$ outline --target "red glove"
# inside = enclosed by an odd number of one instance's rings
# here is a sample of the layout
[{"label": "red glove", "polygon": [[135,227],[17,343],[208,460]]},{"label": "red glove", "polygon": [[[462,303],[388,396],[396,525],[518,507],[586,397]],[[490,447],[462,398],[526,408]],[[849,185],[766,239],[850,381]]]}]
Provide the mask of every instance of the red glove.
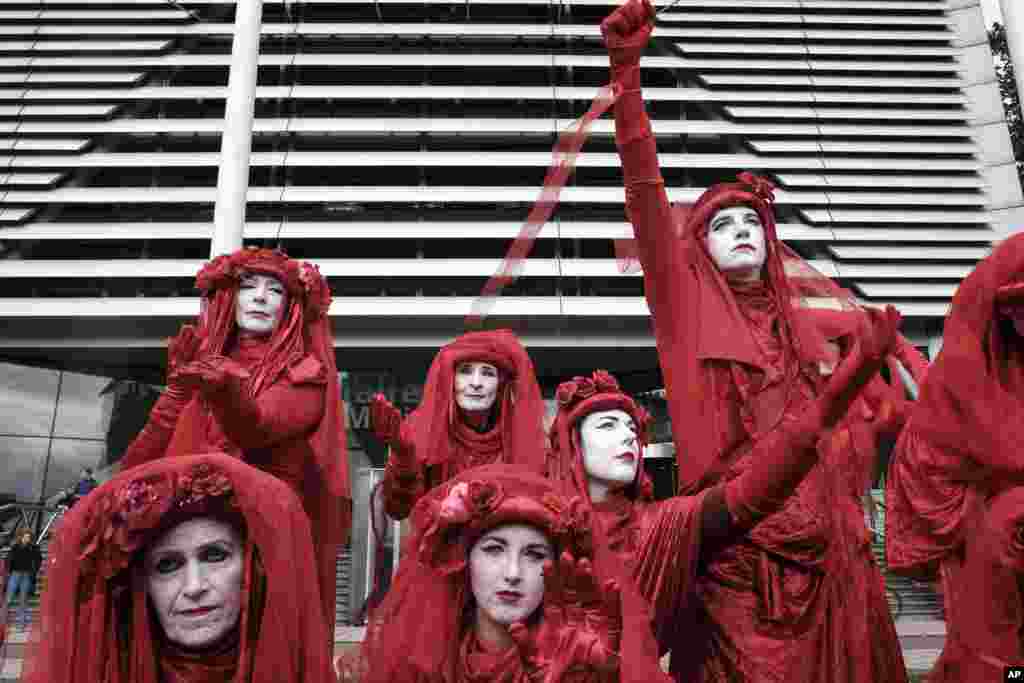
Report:
[{"label": "red glove", "polygon": [[628,67],[637,65],[645,47],[648,43],[653,29],[655,12],[650,0],[629,0],[601,22],[601,30],[611,61],[613,76]]},{"label": "red glove", "polygon": [[231,359],[223,356],[211,354],[198,360],[194,360],[178,368],[170,377],[168,381],[190,389],[198,389],[207,395],[219,392],[230,387],[237,390],[244,381],[250,377],[249,371]]},{"label": "red glove", "polygon": [[370,426],[375,437],[382,442],[390,446],[397,445],[400,439],[402,416],[398,409],[392,404],[387,399],[383,394],[377,393],[372,397],[369,409]]},{"label": "red glove", "polygon": [[203,339],[194,325],[188,324],[182,326],[177,335],[169,340],[167,349],[168,361],[168,376],[172,375],[174,371],[192,362],[196,358]]},{"label": "red glove", "polygon": [[878,372],[896,343],[901,316],[891,304],[883,311],[871,308],[866,309],[866,318],[861,321],[851,350],[830,377],[818,402],[821,412],[822,429],[831,429],[843,418],[862,390]]},{"label": "red glove", "polygon": [[608,673],[617,672],[619,665],[618,654],[622,628],[620,590],[616,581],[610,579],[601,587],[593,573],[590,560],[586,558],[576,559],[566,550],[560,557],[557,572],[550,560],[544,566],[545,587],[542,623],[532,631],[520,623],[511,625],[509,631],[524,660],[534,668],[544,670],[544,683],[558,683],[567,672],[580,669]]}]

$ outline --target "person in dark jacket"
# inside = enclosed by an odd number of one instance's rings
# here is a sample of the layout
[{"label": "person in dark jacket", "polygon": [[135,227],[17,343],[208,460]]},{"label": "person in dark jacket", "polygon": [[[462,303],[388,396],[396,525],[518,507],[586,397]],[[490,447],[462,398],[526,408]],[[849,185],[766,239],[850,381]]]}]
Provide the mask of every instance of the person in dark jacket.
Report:
[{"label": "person in dark jacket", "polygon": [[27,603],[33,587],[35,579],[42,562],[42,555],[39,546],[32,541],[32,532],[26,528],[19,535],[16,543],[11,546],[8,558],[9,574],[6,589],[6,604],[8,612],[20,595],[20,602],[15,623],[23,628],[27,627]]}]

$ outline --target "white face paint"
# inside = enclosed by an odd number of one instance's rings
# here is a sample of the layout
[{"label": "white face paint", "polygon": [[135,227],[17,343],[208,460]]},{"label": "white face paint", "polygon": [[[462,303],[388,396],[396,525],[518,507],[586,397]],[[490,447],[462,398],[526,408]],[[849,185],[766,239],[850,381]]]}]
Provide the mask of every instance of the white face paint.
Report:
[{"label": "white face paint", "polygon": [[600,502],[611,491],[623,488],[635,481],[640,465],[640,447],[637,435],[637,427],[628,413],[620,409],[590,412],[579,422],[580,446],[582,452],[584,469],[588,479],[588,487],[592,502]]},{"label": "white face paint", "polygon": [[242,539],[231,525],[209,517],[198,517],[181,523],[169,530],[149,548],[145,557],[147,595],[167,638],[172,642],[187,648],[204,648],[215,644],[236,626],[239,620],[244,562]]},{"label": "white face paint", "polygon": [[738,280],[753,280],[759,278],[766,259],[766,249],[764,231],[761,221],[756,211],[747,206],[735,206],[720,210],[713,215],[709,223],[707,237],[708,249],[715,264],[727,278]]},{"label": "white face paint", "polygon": [[466,412],[486,412],[492,408],[496,399],[499,381],[499,372],[496,366],[488,363],[471,361],[461,363],[456,367],[454,392],[457,405]]},{"label": "white face paint", "polygon": [[522,524],[507,524],[492,529],[475,542],[469,554],[469,566],[471,589],[476,605],[477,628],[485,631],[506,630],[509,625],[526,620],[542,603],[544,592],[543,564],[548,560],[554,560],[554,548],[545,535],[535,527]]},{"label": "white face paint", "polygon": [[268,336],[275,330],[283,315],[287,294],[284,286],[276,277],[255,273],[246,273],[241,277],[236,300],[236,323],[240,330],[255,336]]}]

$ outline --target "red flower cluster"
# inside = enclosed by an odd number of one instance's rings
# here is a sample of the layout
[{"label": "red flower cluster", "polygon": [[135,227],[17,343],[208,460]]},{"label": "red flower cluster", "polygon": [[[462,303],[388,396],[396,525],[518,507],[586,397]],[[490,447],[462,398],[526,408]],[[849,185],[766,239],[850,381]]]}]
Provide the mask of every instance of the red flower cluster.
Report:
[{"label": "red flower cluster", "polygon": [[748,171],[738,173],[737,178],[738,181],[747,185],[751,188],[752,193],[766,203],[771,204],[774,202],[774,194],[775,186],[772,182],[765,178],[754,174]]},{"label": "red flower cluster", "polygon": [[230,480],[221,472],[205,463],[200,463],[184,474],[176,478],[168,474],[155,474],[128,481],[122,485],[104,493],[101,499],[92,504],[84,524],[85,530],[78,557],[84,568],[83,573],[97,572],[105,579],[111,578],[129,566],[134,555],[151,540],[152,533],[160,527],[165,516],[177,508],[194,505],[208,498],[227,496],[230,504],[232,492]]},{"label": "red flower cluster", "polygon": [[331,303],[331,294],[328,284],[315,265],[291,259],[279,250],[249,248],[213,258],[197,274],[196,287],[205,293],[225,288],[236,287],[243,273],[249,271],[271,274],[281,280],[291,296],[303,301],[306,312],[315,320],[326,313]]},{"label": "red flower cluster", "polygon": [[584,557],[592,557],[593,549],[591,529],[592,525],[591,513],[589,508],[580,497],[576,496],[568,500],[549,495],[544,498],[542,502],[555,516],[555,522],[552,530],[563,550],[568,549],[578,559]]},{"label": "red flower cluster", "polygon": [[567,407],[575,403],[600,393],[622,393],[617,380],[605,370],[595,370],[590,378],[578,376],[569,381],[561,383],[556,392],[556,399],[559,405]]}]

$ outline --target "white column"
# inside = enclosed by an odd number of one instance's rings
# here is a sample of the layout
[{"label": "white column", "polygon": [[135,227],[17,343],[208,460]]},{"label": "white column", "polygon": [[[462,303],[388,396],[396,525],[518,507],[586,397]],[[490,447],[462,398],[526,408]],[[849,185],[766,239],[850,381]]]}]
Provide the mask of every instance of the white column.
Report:
[{"label": "white column", "polygon": [[1024,99],[1024,3],[1020,0],[1000,0],[1010,57],[1014,68],[1017,90],[1020,97]]},{"label": "white column", "polygon": [[214,230],[211,243],[211,258],[240,249],[242,245],[249,175],[249,168],[261,29],[262,0],[239,0],[236,4],[236,13],[221,150],[214,220]]}]

